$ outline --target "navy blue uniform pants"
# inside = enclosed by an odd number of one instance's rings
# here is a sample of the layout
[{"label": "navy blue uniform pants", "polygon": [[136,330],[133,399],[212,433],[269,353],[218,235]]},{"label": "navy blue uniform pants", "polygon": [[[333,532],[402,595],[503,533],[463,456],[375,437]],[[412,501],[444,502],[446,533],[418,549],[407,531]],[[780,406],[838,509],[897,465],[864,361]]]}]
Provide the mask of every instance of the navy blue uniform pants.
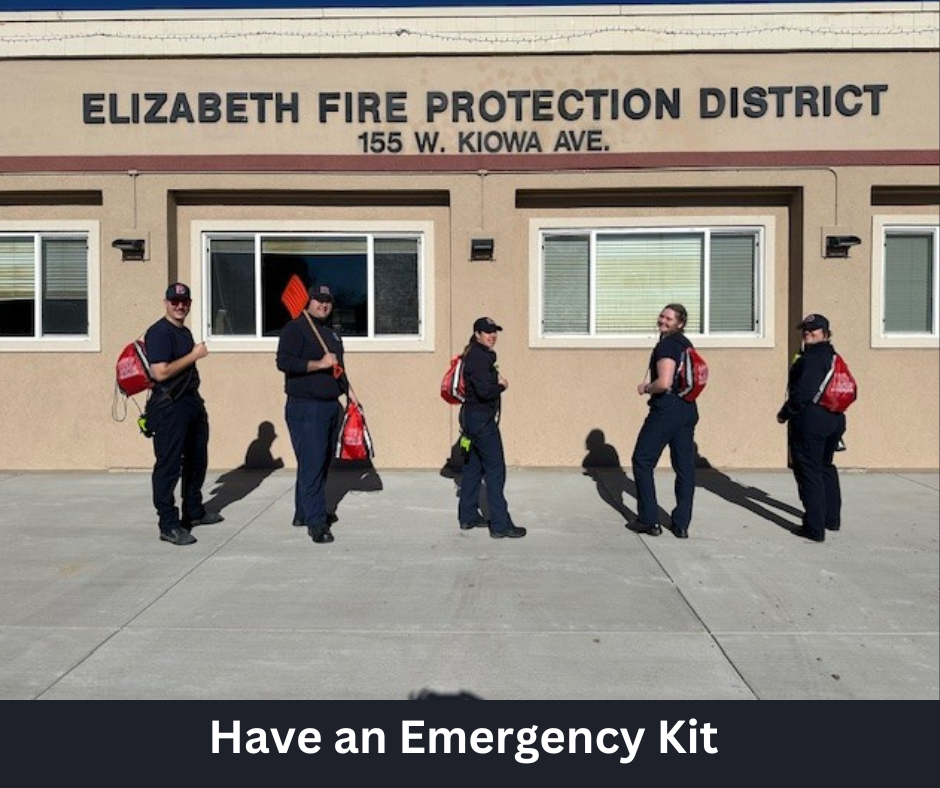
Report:
[{"label": "navy blue uniform pants", "polygon": [[[203,401],[197,394],[188,394],[147,408],[148,427],[152,430],[155,461],[152,477],[153,502],[158,514],[160,530],[166,532],[181,525],[203,517],[205,513],[202,496],[202,488],[207,472],[209,431],[208,417]],[[177,483],[181,483],[181,510],[177,508],[174,493]]]},{"label": "navy blue uniform pants", "polygon": [[649,413],[638,435],[632,458],[632,468],[637,489],[638,507],[638,521],[644,525],[655,525],[659,523],[659,510],[654,479],[654,470],[666,446],[670,448],[671,461],[675,474],[675,508],[672,513],[672,524],[674,529],[686,531],[691,521],[695,482],[695,455],[694,430],[698,420],[697,406],[670,393],[652,398],[649,403]]},{"label": "navy blue uniform pants", "polygon": [[465,406],[461,415],[461,426],[464,434],[471,438],[469,457],[462,472],[458,511],[459,523],[472,523],[480,520],[479,501],[481,482],[485,485],[486,498],[491,529],[498,532],[506,530],[512,523],[504,493],[506,477],[506,467],[501,436],[493,409]]},{"label": "navy blue uniform pants", "polygon": [[835,451],[844,432],[846,423],[844,414],[832,413],[817,405],[809,405],[791,418],[788,432],[792,467],[800,498],[804,508],[803,525],[809,534],[815,537],[824,537],[826,528],[837,529],[841,526],[841,494],[838,473],[833,461]]},{"label": "navy blue uniform pants", "polygon": [[326,481],[339,429],[340,406],[338,400],[320,400],[289,397],[286,404],[285,416],[298,466],[295,490],[295,519],[306,526],[321,527],[327,525],[326,495]]}]

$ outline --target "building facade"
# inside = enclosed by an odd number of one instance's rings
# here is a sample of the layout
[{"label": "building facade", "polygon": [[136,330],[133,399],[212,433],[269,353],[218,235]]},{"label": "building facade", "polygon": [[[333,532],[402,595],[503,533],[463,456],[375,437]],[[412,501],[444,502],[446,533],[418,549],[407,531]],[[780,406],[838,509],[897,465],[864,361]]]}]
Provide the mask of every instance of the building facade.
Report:
[{"label": "building facade", "polygon": [[189,326],[211,351],[199,365],[212,426],[211,467],[237,467],[265,421],[277,426],[274,454],[293,462],[283,420],[283,382],[273,363],[278,330],[290,317],[281,297],[291,278],[333,285],[351,380],[366,409],[380,467],[440,468],[457,434],[456,411],[437,392],[447,361],[466,344],[474,318],[489,314],[505,328],[496,351],[510,387],[504,398],[502,427],[510,465],[578,467],[590,432],[600,430],[626,461],[647,407],[634,391],[645,370],[660,307],[677,300],[690,308],[689,334],[710,364],[711,380],[700,401],[699,452],[710,464],[727,468],[784,468],[786,436],[775,420],[803,314],[824,313],[862,391],[850,413],[843,467],[935,469],[939,464],[940,206],[940,2],[703,6],[606,6],[569,8],[0,14],[0,363],[0,469],[121,469],[149,467],[152,449],[129,418],[114,419],[114,364],[121,349],[161,315],[166,283],[185,280],[195,295]]}]

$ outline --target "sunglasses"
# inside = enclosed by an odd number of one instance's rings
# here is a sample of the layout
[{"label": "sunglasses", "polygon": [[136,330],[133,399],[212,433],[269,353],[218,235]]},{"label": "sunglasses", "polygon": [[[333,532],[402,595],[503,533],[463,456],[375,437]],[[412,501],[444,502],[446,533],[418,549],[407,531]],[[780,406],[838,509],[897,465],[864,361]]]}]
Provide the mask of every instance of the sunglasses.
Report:
[{"label": "sunglasses", "polygon": [[191,306],[191,300],[187,299],[171,299],[170,303],[172,306],[177,308],[182,307],[187,307],[187,308]]}]

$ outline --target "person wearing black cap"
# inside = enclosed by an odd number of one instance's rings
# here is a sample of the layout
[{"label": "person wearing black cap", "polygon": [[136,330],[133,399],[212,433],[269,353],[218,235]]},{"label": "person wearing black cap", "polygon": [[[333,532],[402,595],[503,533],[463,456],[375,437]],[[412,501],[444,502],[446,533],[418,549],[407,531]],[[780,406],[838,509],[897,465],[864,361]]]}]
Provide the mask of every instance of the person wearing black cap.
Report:
[{"label": "person wearing black cap", "polygon": [[845,413],[834,413],[816,403],[831,368],[835,351],[831,343],[831,334],[829,320],[820,314],[809,314],[796,326],[802,335],[803,349],[791,366],[788,377],[787,399],[777,414],[778,423],[788,423],[788,442],[792,468],[804,509],[803,524],[792,532],[798,536],[817,542],[824,542],[826,530],[839,530],[841,523],[841,494],[838,473],[833,459],[846,428]]},{"label": "person wearing black cap", "polygon": [[654,470],[666,446],[670,448],[671,463],[675,473],[675,507],[670,515],[673,535],[678,538],[687,538],[691,520],[695,483],[695,454],[694,431],[699,418],[696,402],[687,401],[678,395],[678,371],[684,352],[692,344],[683,332],[689,318],[687,310],[682,304],[669,304],[662,309],[657,320],[660,338],[650,355],[647,377],[636,388],[640,396],[649,395],[648,414],[638,435],[632,457],[632,468],[637,489],[638,516],[636,522],[627,526],[633,531],[657,537],[662,532],[654,478]]},{"label": "person wearing black cap", "polygon": [[[461,407],[459,419],[463,435],[470,439],[469,457],[462,472],[458,510],[458,519],[461,530],[465,530],[488,525],[492,538],[519,538],[526,536],[526,529],[512,523],[504,493],[506,477],[506,467],[502,441],[498,425],[501,395],[508,387],[508,380],[498,372],[497,355],[493,350],[502,327],[489,317],[481,317],[474,322],[472,335],[464,351],[465,401]],[[485,488],[489,517],[489,524],[479,511],[481,481]]]},{"label": "person wearing black cap", "polygon": [[[207,512],[203,506],[202,490],[208,463],[209,424],[204,402],[199,393],[200,378],[195,363],[208,354],[205,342],[195,343],[192,333],[184,324],[191,306],[191,292],[187,285],[177,282],[167,287],[164,303],[166,315],[150,327],[145,336],[145,345],[154,384],[146,406],[147,429],[152,433],[155,461],[152,477],[153,501],[159,517],[160,539],[180,547],[197,542],[190,532],[193,526],[222,522],[224,518],[216,512]],[[174,490],[181,482],[181,508],[176,507]]]},{"label": "person wearing black cap", "polygon": [[355,403],[343,370],[344,350],[342,339],[327,321],[333,311],[334,297],[330,285],[320,284],[310,288],[308,305],[300,316],[285,325],[280,334],[276,357],[276,366],[285,376],[286,407],[285,416],[297,462],[294,526],[306,526],[311,539],[318,545],[334,541],[329,522],[336,518],[326,511],[326,484],[329,467],[340,424],[341,410],[338,397],[344,393]]}]

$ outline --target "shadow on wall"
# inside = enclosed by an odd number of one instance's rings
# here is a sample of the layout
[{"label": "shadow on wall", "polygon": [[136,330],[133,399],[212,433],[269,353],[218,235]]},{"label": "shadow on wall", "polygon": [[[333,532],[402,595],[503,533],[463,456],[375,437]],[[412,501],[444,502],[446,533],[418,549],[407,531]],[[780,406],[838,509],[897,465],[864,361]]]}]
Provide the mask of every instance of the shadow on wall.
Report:
[{"label": "shadow on wall", "polygon": [[274,426],[271,422],[265,421],[258,425],[258,436],[248,447],[243,465],[227,472],[219,477],[209,499],[205,503],[206,511],[219,512],[231,504],[243,499],[255,490],[273,471],[285,467],[282,459],[273,457],[271,448],[277,437]]},{"label": "shadow on wall", "polygon": [[[606,442],[605,434],[599,427],[590,431],[585,441],[586,455],[582,463],[583,474],[591,478],[595,483],[598,494],[602,500],[620,514],[628,525],[636,522],[637,514],[624,503],[624,494],[628,495],[635,501],[637,497],[636,484],[625,472],[621,464],[618,452],[614,446]],[[659,512],[660,522],[668,522],[668,514],[660,507]]]},{"label": "shadow on wall", "polygon": [[249,446],[246,452],[245,461],[242,467],[247,470],[271,470],[283,468],[285,464],[281,458],[274,459],[271,448],[277,437],[274,426],[271,422],[265,421],[259,424],[258,431],[258,436]]}]

